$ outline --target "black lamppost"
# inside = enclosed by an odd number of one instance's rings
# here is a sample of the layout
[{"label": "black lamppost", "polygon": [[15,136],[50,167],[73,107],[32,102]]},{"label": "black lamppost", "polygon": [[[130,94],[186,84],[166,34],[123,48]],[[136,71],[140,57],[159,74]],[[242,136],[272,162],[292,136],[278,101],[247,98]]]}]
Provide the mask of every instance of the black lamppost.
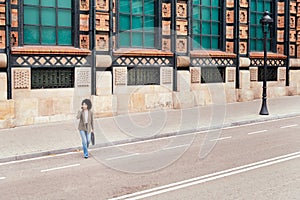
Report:
[{"label": "black lamppost", "polygon": [[268,11],[265,11],[263,16],[260,20],[261,25],[262,23],[262,28],[264,40],[264,70],[263,85],[262,104],[262,106],[259,114],[262,115],[268,115],[269,113],[267,107],[267,101],[266,103],[267,97],[267,82],[266,78],[267,74],[267,34],[269,30],[269,28],[273,22],[273,20],[270,16]]}]

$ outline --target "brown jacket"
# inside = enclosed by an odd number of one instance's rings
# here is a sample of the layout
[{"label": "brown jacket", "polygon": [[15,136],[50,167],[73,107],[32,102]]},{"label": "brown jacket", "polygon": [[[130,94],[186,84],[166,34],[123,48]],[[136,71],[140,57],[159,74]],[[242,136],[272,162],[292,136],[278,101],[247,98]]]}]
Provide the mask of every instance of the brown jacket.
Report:
[{"label": "brown jacket", "polygon": [[79,130],[88,131],[86,132],[91,133],[91,130],[94,130],[94,126],[93,113],[90,109],[88,112],[88,121],[87,126],[86,128],[84,121],[85,123],[84,116],[85,118],[84,113],[84,111],[82,110],[80,111],[79,112],[78,110],[77,119],[80,119],[78,127]]}]

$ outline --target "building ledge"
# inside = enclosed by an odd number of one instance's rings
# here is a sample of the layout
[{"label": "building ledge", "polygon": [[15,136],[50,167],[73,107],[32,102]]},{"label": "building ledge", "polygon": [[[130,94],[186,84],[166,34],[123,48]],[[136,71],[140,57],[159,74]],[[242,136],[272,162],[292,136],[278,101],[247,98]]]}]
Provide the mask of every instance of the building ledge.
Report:
[{"label": "building ledge", "polygon": [[[286,55],[282,54],[281,54],[270,52],[267,53],[267,58],[274,59],[286,59],[287,57]],[[250,58],[264,58],[264,52],[251,52],[250,54]]]},{"label": "building ledge", "polygon": [[54,54],[73,55],[91,55],[91,51],[87,49],[81,49],[73,47],[59,46],[25,46],[23,47],[12,47],[12,51],[11,49],[12,54],[32,55],[33,54]]},{"label": "building ledge", "polygon": [[236,54],[232,53],[225,52],[221,51],[214,51],[198,50],[193,50],[195,51],[191,51],[191,57],[205,57],[222,58],[236,58]]},{"label": "building ledge", "polygon": [[167,57],[173,56],[173,53],[170,51],[166,51],[155,49],[141,49],[125,48],[121,48],[113,52],[113,55],[116,56],[169,56]]}]

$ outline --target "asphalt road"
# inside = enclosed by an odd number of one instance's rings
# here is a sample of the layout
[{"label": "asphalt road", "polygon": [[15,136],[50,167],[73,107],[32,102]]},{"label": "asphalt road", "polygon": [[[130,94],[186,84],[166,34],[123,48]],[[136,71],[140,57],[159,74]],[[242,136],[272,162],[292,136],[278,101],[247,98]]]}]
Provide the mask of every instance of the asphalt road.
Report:
[{"label": "asphalt road", "polygon": [[91,157],[85,161],[82,156],[82,152],[71,152],[67,154],[49,156],[14,162],[0,163],[0,189],[1,199],[60,199],[144,199],[278,199],[298,199],[300,191],[300,117],[286,119],[209,131],[176,136],[148,141],[91,150]]}]

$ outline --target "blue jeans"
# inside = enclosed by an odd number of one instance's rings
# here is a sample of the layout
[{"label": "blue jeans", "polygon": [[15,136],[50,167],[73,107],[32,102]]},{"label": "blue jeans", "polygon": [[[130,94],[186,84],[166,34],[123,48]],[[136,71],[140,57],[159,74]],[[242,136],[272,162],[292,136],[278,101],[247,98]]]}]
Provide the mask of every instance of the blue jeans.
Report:
[{"label": "blue jeans", "polygon": [[84,157],[88,157],[89,156],[88,151],[88,144],[90,144],[91,138],[91,134],[86,132],[87,131],[80,130],[80,134],[82,141],[83,153],[84,151]]}]

